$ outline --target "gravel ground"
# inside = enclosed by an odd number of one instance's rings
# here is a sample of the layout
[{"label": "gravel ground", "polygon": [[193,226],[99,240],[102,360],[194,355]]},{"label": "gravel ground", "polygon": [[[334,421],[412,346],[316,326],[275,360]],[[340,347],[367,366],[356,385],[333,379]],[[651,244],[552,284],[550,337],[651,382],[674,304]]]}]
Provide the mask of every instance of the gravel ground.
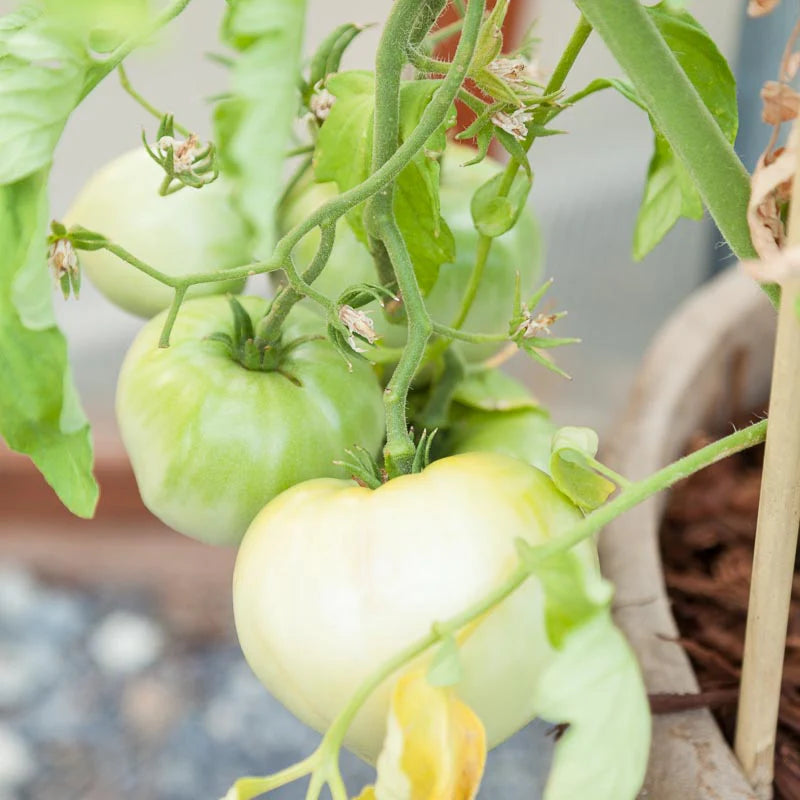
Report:
[{"label": "gravel ground", "polygon": [[[292,717],[253,677],[232,637],[200,645],[170,638],[146,597],[107,591],[89,593],[46,586],[19,569],[0,568],[0,800],[218,800],[237,777],[272,772],[312,752],[320,737]],[[544,724],[530,726],[491,754],[480,798],[537,800],[551,745]],[[345,752],[342,759],[343,775],[353,794],[374,778],[373,770]],[[276,800],[302,800],[305,788],[297,783],[269,795]]]}]

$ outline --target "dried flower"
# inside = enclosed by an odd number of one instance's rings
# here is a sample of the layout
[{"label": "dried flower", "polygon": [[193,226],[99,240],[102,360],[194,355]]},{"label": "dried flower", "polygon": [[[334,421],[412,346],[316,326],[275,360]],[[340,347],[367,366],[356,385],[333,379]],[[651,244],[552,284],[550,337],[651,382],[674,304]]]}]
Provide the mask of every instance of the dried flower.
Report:
[{"label": "dried flower", "polygon": [[60,288],[66,300],[72,292],[77,300],[80,289],[80,268],[77,254],[71,240],[61,238],[53,242],[49,251],[48,262],[53,275],[55,285]]},{"label": "dried flower", "polygon": [[491,118],[491,122],[496,126],[508,133],[519,141],[523,141],[527,135],[527,123],[533,119],[533,113],[524,109],[519,109],[510,114],[500,111],[496,112]]},{"label": "dried flower", "polygon": [[528,339],[537,337],[543,334],[551,334],[550,326],[558,320],[560,314],[547,314],[541,313],[534,315],[524,304],[522,308],[523,319],[517,328],[514,336],[522,335],[522,338]]},{"label": "dried flower", "polygon": [[763,121],[768,124],[775,125],[795,119],[800,111],[800,94],[786,84],[775,81],[767,81],[761,91],[761,97],[764,103],[762,114]]},{"label": "dried flower", "polygon": [[329,115],[331,109],[336,99],[334,95],[330,93],[327,89],[323,88],[316,92],[312,95],[309,104],[310,109],[317,120],[324,121]]},{"label": "dried flower", "polygon": [[544,71],[539,68],[538,64],[527,62],[521,59],[498,58],[487,65],[488,71],[513,86],[525,86],[530,83],[541,83],[546,77]]},{"label": "dried flower", "polygon": [[366,352],[364,348],[359,347],[355,339],[354,333],[365,339],[368,343],[372,344],[376,341],[378,337],[374,327],[374,323],[366,313],[355,309],[348,305],[344,305],[339,308],[338,316],[342,323],[348,328],[350,335],[348,338],[348,343],[355,352]]},{"label": "dried flower", "polygon": [[182,173],[191,171],[194,165],[196,157],[201,149],[199,141],[195,134],[191,134],[187,140],[180,140],[170,136],[164,136],[159,139],[157,146],[162,155],[166,156],[167,152],[172,148],[173,156],[173,168],[176,173]]}]

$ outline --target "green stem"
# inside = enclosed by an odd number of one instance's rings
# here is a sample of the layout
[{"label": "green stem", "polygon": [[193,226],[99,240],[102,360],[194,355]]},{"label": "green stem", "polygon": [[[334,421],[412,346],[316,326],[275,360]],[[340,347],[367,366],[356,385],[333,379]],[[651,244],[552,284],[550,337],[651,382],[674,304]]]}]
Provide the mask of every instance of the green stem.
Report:
[{"label": "green stem", "polygon": [[159,348],[165,348],[169,347],[171,333],[181,306],[184,300],[188,287],[176,287],[171,305],[163,326],[159,342]]},{"label": "green stem", "polygon": [[[646,478],[623,489],[614,499],[584,518],[563,534],[559,535],[548,543],[534,548],[537,566],[548,558],[566,551],[592,536],[614,519],[650,497],[694,473],[720,460],[764,441],[768,422],[763,420],[708,445],[690,454]],[[498,605],[515,591],[534,573],[533,568],[519,563],[504,582],[462,612],[442,622],[434,624],[430,633],[409,645],[379,667],[359,687],[346,707],[334,721],[325,736],[322,747],[339,747],[351,723],[370,695],[388,678],[442,640],[454,634]]]},{"label": "green stem", "polygon": [[[161,119],[165,117],[165,113],[159,110],[148,101],[140,93],[136,91],[131,83],[123,64],[120,63],[117,68],[120,84],[125,91],[141,106],[149,113],[156,118]],[[191,135],[191,131],[174,121],[174,128],[182,135],[187,138]]]},{"label": "green stem", "polygon": [[250,800],[300,779],[308,775],[317,768],[320,760],[320,750],[316,752],[307,758],[285,769],[271,775],[263,777],[245,777],[236,781],[228,795],[232,795],[238,800]]},{"label": "green stem", "polygon": [[411,64],[422,73],[442,75],[447,74],[450,67],[450,62],[436,59],[426,55],[415,48],[409,46],[408,51],[408,58]]},{"label": "green stem", "polygon": [[147,42],[155,33],[182,13],[192,0],[176,0],[153,19],[153,21],[134,36],[124,42],[118,47],[103,61],[95,64],[88,71],[79,102],[83,100],[105,77],[112,72],[136,49]]},{"label": "green stem", "polygon": [[[544,90],[545,95],[556,94],[562,87],[573,65],[592,31],[591,25],[581,16]],[[476,296],[482,280],[493,242],[493,238],[480,233],[476,246],[476,260],[460,303],[459,309],[451,324],[451,328],[458,329],[462,327],[468,315]],[[501,183],[498,189],[498,196],[505,197],[511,189],[521,164],[512,158],[506,166]],[[432,359],[436,359],[446,350],[452,338],[447,337],[434,343],[428,355]],[[541,125],[546,119],[550,109],[543,106],[535,112],[532,126]],[[530,149],[536,137],[530,132],[523,145],[526,152]]]},{"label": "green stem", "polygon": [[[284,287],[278,294],[274,300],[267,315],[261,320],[257,328],[257,338],[269,343],[279,340],[281,327],[293,306],[305,296],[290,285]],[[313,283],[322,271],[329,259],[334,245],[336,229],[335,223],[322,228],[320,243],[316,253],[311,263],[302,275],[302,280],[307,284]]]},{"label": "green stem", "polygon": [[459,19],[433,31],[426,37],[426,42],[434,47],[440,43],[446,41],[461,31],[463,26],[463,21]]},{"label": "green stem", "polygon": [[[369,227],[375,238],[381,241],[391,262],[402,294],[408,322],[407,344],[384,394],[384,404],[386,412],[387,442],[384,451],[386,469],[390,477],[411,472],[416,449],[407,429],[406,406],[411,383],[423,358],[432,327],[408,251],[393,214],[393,183],[373,196],[367,208]],[[397,0],[391,17],[384,31],[376,62],[376,94],[373,157],[373,177],[412,140],[419,129],[398,150],[399,130],[399,101],[401,74],[406,62],[405,48],[399,49],[396,43],[408,41],[418,6],[418,0]],[[471,0],[467,8],[462,35],[446,76],[428,108],[438,99],[439,93],[448,98],[448,108],[457,94],[466,75],[474,53],[485,6],[484,0]]]},{"label": "green stem", "polygon": [[[750,191],[750,177],[717,123],[639,0],[575,0],[577,6],[602,38],[633,84],[652,116],[656,126],[663,134],[690,175],[704,202],[734,254],[740,259],[758,258],[750,238],[746,215]],[[776,286],[765,286],[764,290],[775,304],[779,293]]]},{"label": "green stem", "polygon": [[495,343],[504,342],[509,340],[509,336],[504,333],[490,334],[492,333],[475,333],[462,331],[457,328],[448,326],[433,322],[432,324],[433,332],[447,339],[454,339],[474,343]]}]

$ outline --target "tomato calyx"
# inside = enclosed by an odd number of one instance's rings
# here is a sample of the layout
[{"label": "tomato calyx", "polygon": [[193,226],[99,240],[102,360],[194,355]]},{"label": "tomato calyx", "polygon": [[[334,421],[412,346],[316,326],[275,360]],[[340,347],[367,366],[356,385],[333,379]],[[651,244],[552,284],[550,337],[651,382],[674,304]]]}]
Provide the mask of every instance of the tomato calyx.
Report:
[{"label": "tomato calyx", "polygon": [[287,342],[282,339],[275,341],[268,341],[257,336],[251,317],[238,300],[232,296],[228,298],[233,316],[233,335],[223,332],[216,332],[206,338],[222,343],[226,348],[230,357],[248,370],[279,373],[298,386],[302,385],[298,378],[284,368],[286,356],[296,347],[307,342],[325,338],[320,336],[301,336]]}]

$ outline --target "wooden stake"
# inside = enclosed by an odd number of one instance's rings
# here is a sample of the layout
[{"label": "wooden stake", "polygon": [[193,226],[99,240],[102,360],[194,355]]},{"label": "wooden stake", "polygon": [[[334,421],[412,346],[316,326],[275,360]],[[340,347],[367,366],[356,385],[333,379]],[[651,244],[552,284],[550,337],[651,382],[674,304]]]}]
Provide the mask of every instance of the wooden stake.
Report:
[{"label": "wooden stake", "polygon": [[[769,420],[759,507],[735,743],[735,752],[758,797],[767,800],[772,797],[776,733],[786,637],[800,516],[800,321],[798,314],[800,295],[800,279],[793,278],[782,285],[769,408]],[[800,177],[795,176],[790,214],[788,247],[800,244]]]}]

